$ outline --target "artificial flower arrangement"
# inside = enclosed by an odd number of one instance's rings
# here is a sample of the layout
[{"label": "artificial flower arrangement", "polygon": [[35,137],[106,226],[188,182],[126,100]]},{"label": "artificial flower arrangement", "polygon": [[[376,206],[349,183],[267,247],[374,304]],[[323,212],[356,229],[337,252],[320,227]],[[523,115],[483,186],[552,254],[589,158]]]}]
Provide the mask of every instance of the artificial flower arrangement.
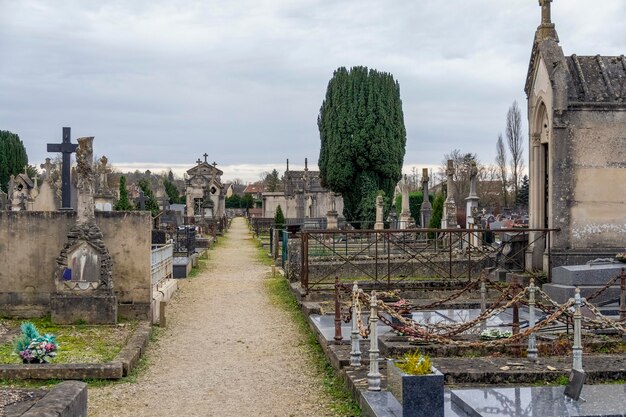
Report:
[{"label": "artificial flower arrangement", "polygon": [[620,262],[626,263],[626,252],[620,252],[615,255],[615,259]]},{"label": "artificial flower arrangement", "polygon": [[396,366],[405,373],[411,375],[427,375],[432,373],[432,362],[428,355],[424,355],[418,350],[413,352],[405,353],[401,359],[396,362]]},{"label": "artificial flower arrangement", "polygon": [[487,329],[483,330],[480,334],[480,338],[484,340],[491,340],[498,339],[509,338],[513,335],[511,331],[503,331],[499,329],[495,328],[491,328],[493,329]]},{"label": "artificial flower arrangement", "polygon": [[402,299],[390,304],[391,309],[392,308],[400,314],[407,314],[411,313],[411,304],[405,299]]},{"label": "artificial flower arrangement", "polygon": [[46,363],[57,355],[58,344],[55,340],[55,336],[50,334],[40,335],[34,324],[30,322],[24,322],[21,326],[22,334],[15,344],[15,350],[24,363]]}]

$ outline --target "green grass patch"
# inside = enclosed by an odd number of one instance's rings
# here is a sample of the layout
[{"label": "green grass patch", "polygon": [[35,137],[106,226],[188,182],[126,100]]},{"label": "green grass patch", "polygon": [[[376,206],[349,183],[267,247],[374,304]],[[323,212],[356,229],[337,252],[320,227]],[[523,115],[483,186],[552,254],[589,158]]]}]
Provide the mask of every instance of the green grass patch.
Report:
[{"label": "green grass patch", "polygon": [[324,389],[331,399],[330,409],[338,416],[361,416],[361,411],[344,382],[337,374],[325,355],[306,319],[300,309],[296,299],[291,292],[288,281],[281,276],[266,280],[266,285],[272,302],[280,307],[290,314],[305,342],[306,351],[322,377]]},{"label": "green grass patch", "polygon": [[[50,362],[55,363],[104,363],[113,360],[125,345],[136,327],[136,322],[126,322],[111,326],[78,324],[74,325],[54,325],[49,317],[28,320],[34,323],[41,334],[54,334],[59,345],[58,355]],[[21,359],[14,351],[14,341],[19,335],[18,331],[13,339],[0,345],[0,364],[11,364],[21,363]],[[15,320],[3,319],[0,322],[10,331],[18,328],[23,320]]]}]

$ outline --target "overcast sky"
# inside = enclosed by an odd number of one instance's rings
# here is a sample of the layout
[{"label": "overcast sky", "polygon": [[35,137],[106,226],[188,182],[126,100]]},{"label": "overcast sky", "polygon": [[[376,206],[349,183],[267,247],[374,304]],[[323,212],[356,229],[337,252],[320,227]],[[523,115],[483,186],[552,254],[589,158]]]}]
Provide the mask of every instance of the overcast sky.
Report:
[{"label": "overcast sky", "polygon": [[[498,132],[503,132],[507,108],[517,99],[526,120],[526,99],[523,90],[534,33],[541,19],[538,0],[320,0],[62,1],[0,0],[0,129],[17,133],[25,144],[31,164],[40,164],[46,156],[46,143],[60,142],[62,126],[72,126],[72,137],[95,136],[95,154],[106,155],[115,167],[159,170],[164,168],[187,169],[206,151],[225,173],[225,179],[240,177],[247,181],[258,179],[260,172],[276,168],[283,172],[287,157],[295,168],[303,165],[305,156],[314,168],[319,155],[319,137],[316,121],[329,79],[336,67],[361,65],[392,73],[400,84],[407,135],[405,168],[438,165],[445,154],[454,149],[477,153],[482,163],[493,163]],[[554,0],[552,14],[565,54],[594,55],[621,55],[626,53],[626,0]]]}]

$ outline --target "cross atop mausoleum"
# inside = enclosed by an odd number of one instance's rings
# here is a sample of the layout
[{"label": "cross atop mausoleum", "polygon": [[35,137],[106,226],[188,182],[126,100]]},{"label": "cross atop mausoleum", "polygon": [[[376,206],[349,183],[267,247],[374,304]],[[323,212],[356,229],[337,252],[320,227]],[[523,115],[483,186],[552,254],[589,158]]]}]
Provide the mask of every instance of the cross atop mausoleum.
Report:
[{"label": "cross atop mausoleum", "polygon": [[204,162],[207,163],[207,159],[208,155],[206,152],[203,154],[204,160]]},{"label": "cross atop mausoleum", "polygon": [[196,162],[198,165],[202,163],[201,159],[199,157]]},{"label": "cross atop mausoleum", "polygon": [[539,0],[539,3],[542,9],[542,25],[549,25],[552,23],[551,20],[551,4],[552,0]]}]

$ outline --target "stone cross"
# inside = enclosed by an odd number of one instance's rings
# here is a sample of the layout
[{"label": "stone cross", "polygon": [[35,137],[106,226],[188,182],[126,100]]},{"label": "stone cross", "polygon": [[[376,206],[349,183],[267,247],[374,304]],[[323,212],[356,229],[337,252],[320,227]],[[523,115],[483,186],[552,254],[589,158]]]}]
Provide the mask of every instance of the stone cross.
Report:
[{"label": "stone cross", "polygon": [[145,204],[147,201],[148,200],[143,191],[144,190],[139,190],[139,197],[134,200],[138,203],[139,203],[141,212],[142,211],[145,211]]},{"label": "stone cross", "polygon": [[76,158],[77,164],[76,168],[78,197],[77,200],[77,225],[91,224],[95,224],[95,218],[94,191],[95,173],[93,165],[93,137],[82,137],[77,139],[78,143],[76,151]]},{"label": "stone cross", "polygon": [[203,154],[204,160],[204,162],[207,163],[207,159],[208,155],[206,152]]},{"label": "stone cross", "polygon": [[58,152],[62,153],[62,176],[61,174],[62,182],[62,205],[61,209],[71,209],[71,186],[70,182],[71,162],[71,154],[75,152],[78,145],[71,143],[71,127],[63,127],[62,134],[62,142],[58,144],[47,144],[47,152]]},{"label": "stone cross", "polygon": [[108,160],[107,156],[102,156],[99,161],[100,161],[99,172],[100,170],[100,190],[105,192],[109,191],[108,182],[108,172],[110,172],[110,168],[107,166]]},{"label": "stone cross", "polygon": [[199,157],[196,162],[198,165],[202,163],[201,159]]},{"label": "stone cross", "polygon": [[217,163],[215,161],[212,163],[213,167],[216,167]]},{"label": "stone cross", "polygon": [[36,171],[35,174],[33,178],[34,186],[34,188],[37,188],[38,186],[39,175]]},{"label": "stone cross", "polygon": [[44,164],[40,164],[40,168],[44,170],[45,170],[45,174],[47,178],[50,178],[50,174],[53,166],[55,165],[51,163],[51,159],[49,158],[45,158],[45,162]]},{"label": "stone cross", "polygon": [[539,5],[541,6],[542,10],[542,25],[549,25],[552,23],[551,20],[551,4],[552,0],[539,0]]}]

